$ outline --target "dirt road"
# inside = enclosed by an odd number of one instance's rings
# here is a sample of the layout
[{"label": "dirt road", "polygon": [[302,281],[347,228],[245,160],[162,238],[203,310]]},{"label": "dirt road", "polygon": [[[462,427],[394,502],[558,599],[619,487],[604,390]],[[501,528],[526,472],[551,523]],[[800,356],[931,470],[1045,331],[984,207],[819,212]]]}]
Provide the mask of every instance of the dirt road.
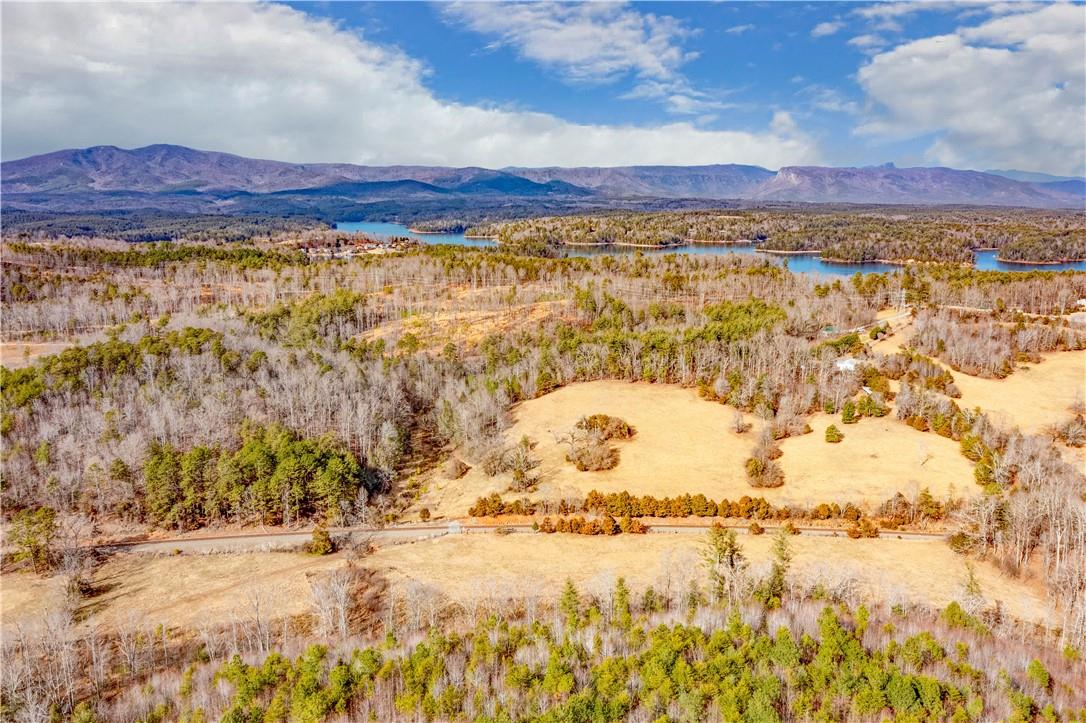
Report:
[{"label": "dirt road", "polygon": [[[297,548],[311,541],[312,531],[296,531],[163,539],[143,542],[112,543],[96,546],[106,552],[149,554],[194,554],[218,552],[249,552]],[[454,522],[447,524],[405,524],[381,528],[365,527],[335,528],[328,530],[333,537],[356,542],[370,541],[378,545],[411,542],[452,534],[495,534],[499,530],[513,534],[534,533],[530,524],[468,524]],[[661,524],[649,525],[649,534],[702,534],[713,524],[699,522],[690,524]],[[898,539],[906,541],[944,539],[946,534],[934,532],[909,532],[881,531],[883,539]],[[812,537],[846,537],[848,532],[843,528],[821,528],[799,527],[801,535]],[[740,534],[749,534],[749,525],[726,524]],[[766,534],[772,534],[779,528],[766,525]]]}]

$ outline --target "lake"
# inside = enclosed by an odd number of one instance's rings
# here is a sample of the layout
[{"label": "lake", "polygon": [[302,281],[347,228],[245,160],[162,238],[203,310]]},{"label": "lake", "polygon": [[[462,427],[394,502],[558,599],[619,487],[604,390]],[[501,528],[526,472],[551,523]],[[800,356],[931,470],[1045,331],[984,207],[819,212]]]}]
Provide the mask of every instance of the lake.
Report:
[{"label": "lake", "polygon": [[[837,264],[825,261],[815,255],[778,255],[759,252],[756,247],[748,245],[694,244],[671,249],[641,249],[626,247],[566,247],[566,255],[582,257],[612,254],[630,254],[640,251],[646,254],[717,255],[727,254],[756,255],[786,265],[792,272],[842,276],[850,276],[859,271],[863,273],[885,273],[901,269],[898,265],[881,263]],[[434,234],[413,232],[401,224],[369,222],[338,222],[336,228],[344,231],[365,233],[376,236],[404,236],[429,244],[444,244],[478,248],[492,248],[497,246],[495,241],[487,239],[470,239],[461,234],[438,233]],[[977,251],[975,267],[981,270],[1012,271],[1026,271],[1030,270],[1057,271],[1069,270],[1086,271],[1086,261],[1047,265],[1031,264],[1010,264],[998,261],[996,251]]]}]

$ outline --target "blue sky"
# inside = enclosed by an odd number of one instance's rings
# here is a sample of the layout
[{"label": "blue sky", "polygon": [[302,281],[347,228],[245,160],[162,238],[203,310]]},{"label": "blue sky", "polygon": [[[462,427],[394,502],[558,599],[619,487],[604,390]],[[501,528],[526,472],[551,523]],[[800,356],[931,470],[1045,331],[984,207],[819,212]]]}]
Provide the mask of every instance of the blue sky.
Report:
[{"label": "blue sky", "polygon": [[[1080,175],[1086,162],[1086,10],[1083,6],[1016,3],[671,2],[626,4],[325,2],[272,5],[161,5],[154,9],[104,4],[77,17],[53,5],[4,6],[4,157],[93,143],[173,142],[284,160],[505,165],[743,162],[775,167],[792,164],[860,165],[881,163],[1031,170]],[[42,61],[45,48],[71,48],[71,57]],[[41,118],[43,111],[77,115],[81,124]]]}]

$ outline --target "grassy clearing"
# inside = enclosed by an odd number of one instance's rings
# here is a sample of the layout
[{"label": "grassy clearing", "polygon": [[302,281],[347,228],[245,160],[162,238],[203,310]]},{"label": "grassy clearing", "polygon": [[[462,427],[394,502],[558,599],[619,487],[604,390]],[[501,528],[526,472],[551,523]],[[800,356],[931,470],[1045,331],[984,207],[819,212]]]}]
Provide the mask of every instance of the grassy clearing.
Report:
[{"label": "grassy clearing", "polygon": [[1024,364],[1017,367],[1014,373],[1004,379],[984,379],[954,372],[955,382],[962,394],[959,404],[964,408],[979,407],[1005,426],[1017,426],[1024,432],[1035,433],[1070,416],[1069,406],[1076,397],[1086,395],[1086,351],[1069,351],[1041,354],[1043,361],[1039,364]]},{"label": "grassy clearing", "polygon": [[[713,498],[736,497],[755,492],[746,482],[743,464],[756,440],[757,427],[740,436],[729,428],[734,409],[700,399],[694,390],[671,385],[602,381],[569,385],[542,397],[519,404],[512,412],[515,422],[505,435],[510,446],[526,435],[538,443],[532,453],[541,460],[538,491],[528,496],[534,499],[559,499],[572,496],[582,497],[593,488],[602,492],[628,491],[660,497],[699,492]],[[569,432],[582,416],[593,414],[607,414],[621,418],[638,430],[633,439],[612,441],[621,458],[615,469],[582,473],[566,460],[567,446],[555,438]],[[512,480],[508,473],[488,478],[477,465],[459,480],[434,479],[419,504],[428,507],[434,515],[462,516],[477,498],[494,492],[504,493]]]},{"label": "grassy clearing", "polygon": [[[519,404],[513,411],[515,422],[505,436],[510,446],[526,435],[538,443],[532,453],[541,460],[539,486],[528,498],[553,500],[582,496],[594,489],[604,493],[622,491],[659,497],[701,493],[713,499],[764,496],[770,503],[812,505],[824,502],[879,504],[899,492],[909,495],[926,486],[937,496],[969,494],[974,488],[971,465],[959,452],[956,442],[920,432],[889,416],[842,427],[847,439],[838,445],[825,444],[824,430],[834,419],[821,413],[812,419],[813,433],[783,441],[785,485],[772,489],[755,489],[748,484],[743,466],[756,442],[759,421],[748,414],[746,418],[756,426],[741,436],[730,429],[734,409],[700,399],[694,390],[664,385],[604,381],[570,385],[545,396]],[[584,414],[601,413],[620,417],[638,430],[633,439],[613,441],[620,459],[615,469],[582,473],[566,460],[567,446],[555,438],[569,431]],[[474,467],[457,481],[434,477],[419,503],[435,516],[462,516],[477,498],[496,492],[505,494],[512,480],[508,473],[488,478],[480,467]]]},{"label": "grassy clearing", "polygon": [[[422,587],[460,604],[524,595],[558,595],[567,577],[586,592],[608,589],[621,574],[636,592],[648,587],[682,589],[694,575],[705,588],[699,554],[703,534],[657,534],[591,539],[572,535],[492,534],[480,532],[382,548],[361,563],[390,584],[392,595],[417,594]],[[254,594],[275,618],[310,612],[312,606],[308,576],[347,564],[343,554],[317,558],[293,553],[249,553],[160,557],[120,555],[98,568],[93,580],[100,593],[86,600],[80,612],[84,619],[107,627],[129,623],[135,615],[150,624],[192,628],[206,621],[227,622],[233,613],[249,615]],[[918,602],[940,607],[962,597],[967,574],[963,560],[940,541],[900,541],[891,537],[859,541],[798,536],[792,539],[795,579],[839,588],[848,580],[860,596],[873,595],[890,602]],[[45,579],[18,572],[4,576],[3,619],[4,627],[34,618],[64,601],[60,578]],[[1000,601],[1008,613],[1026,620],[1043,621],[1048,609],[1043,594],[1035,586],[1002,576],[992,565],[975,564],[983,595],[991,602]],[[769,565],[771,536],[739,537],[755,573],[762,574]]]},{"label": "grassy clearing", "polygon": [[40,357],[55,354],[74,345],[70,342],[32,342],[11,341],[7,342],[0,342],[0,364],[10,369],[26,367]]},{"label": "grassy clearing", "polygon": [[[784,440],[780,444],[783,454],[779,462],[784,470],[786,484],[778,491],[796,502],[813,503],[842,500],[880,503],[900,491],[910,498],[925,486],[938,498],[967,495],[976,492],[971,463],[960,454],[957,442],[932,433],[919,432],[890,415],[879,418],[866,418],[855,424],[843,425],[839,416],[818,413],[809,420],[813,433]],[[825,430],[831,424],[836,424],[845,437],[840,443],[828,444],[825,440]]]},{"label": "grassy clearing", "polygon": [[[434,588],[443,595],[466,604],[479,597],[524,594],[560,594],[562,583],[569,577],[584,591],[607,588],[621,574],[634,590],[653,586],[682,585],[693,574],[704,584],[699,554],[703,536],[699,534],[628,536],[590,539],[572,535],[510,535],[472,534],[385,548],[367,562],[385,572],[394,590],[413,582]],[[964,561],[940,541],[902,541],[889,538],[859,541],[798,536],[792,539],[796,579],[833,585],[843,580],[855,580],[857,592],[889,601],[921,602],[940,607],[962,597],[967,575]],[[983,594],[989,601],[1000,600],[1009,614],[1029,620],[1041,620],[1047,609],[1042,592],[1020,581],[1004,577],[993,567],[979,562],[976,567]],[[743,536],[739,539],[755,570],[769,566],[771,536]]]}]

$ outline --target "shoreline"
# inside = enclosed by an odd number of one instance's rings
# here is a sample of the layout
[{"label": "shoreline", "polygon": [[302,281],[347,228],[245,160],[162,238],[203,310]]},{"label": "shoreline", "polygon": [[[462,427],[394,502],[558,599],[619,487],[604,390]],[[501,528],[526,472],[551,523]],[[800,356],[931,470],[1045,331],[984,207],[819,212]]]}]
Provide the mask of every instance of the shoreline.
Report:
[{"label": "shoreline", "polygon": [[1080,263],[1086,262],[1086,259],[1065,259],[1045,261],[1018,260],[1004,259],[997,255],[995,260],[1001,263],[1023,265],[1056,265]]},{"label": "shoreline", "polygon": [[811,255],[820,256],[821,251],[817,250],[784,250],[760,248],[757,250],[762,253],[784,256],[793,255]]},{"label": "shoreline", "polygon": [[570,242],[563,241],[560,246],[590,247],[601,248],[617,247],[630,248],[641,248],[659,250],[677,249],[689,245],[687,243],[663,245],[641,244],[628,243],[624,242],[612,243],[592,243]]}]

